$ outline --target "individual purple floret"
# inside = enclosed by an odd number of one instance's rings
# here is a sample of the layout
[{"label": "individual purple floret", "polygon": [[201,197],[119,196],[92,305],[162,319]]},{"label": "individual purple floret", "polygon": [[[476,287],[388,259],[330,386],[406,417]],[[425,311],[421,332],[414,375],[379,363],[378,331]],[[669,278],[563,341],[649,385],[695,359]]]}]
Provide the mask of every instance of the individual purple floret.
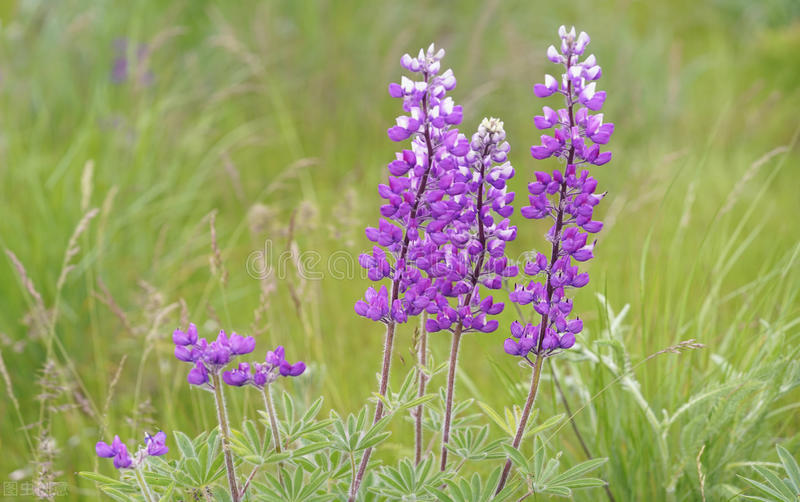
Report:
[{"label": "individual purple floret", "polygon": [[115,435],[111,445],[101,441],[96,444],[96,453],[99,457],[106,458],[113,458],[113,464],[116,469],[129,468],[133,463],[131,458],[128,453],[126,445],[120,440],[119,436]]},{"label": "individual purple floret", "polygon": [[553,156],[566,163],[565,170],[555,169],[552,173],[536,172],[534,181],[528,185],[530,205],[521,209],[522,216],[531,219],[552,218],[553,224],[546,236],[551,243],[551,258],[540,252],[524,266],[525,273],[535,278],[526,285],[518,285],[509,298],[519,305],[531,304],[542,319],[538,325],[512,326],[512,337],[504,342],[504,350],[513,356],[527,357],[530,353],[546,356],[571,347],[583,326],[581,319],[569,319],[574,304],[567,296],[570,288],[581,288],[589,282],[589,273],[579,271],[577,263],[592,260],[596,241],[589,237],[602,229],[602,223],[593,219],[594,208],[604,197],[605,193],[596,193],[597,182],[586,169],[579,170],[580,166],[603,165],[611,159],[611,152],[600,152],[600,146],[607,143],[614,129],[613,123],[603,123],[603,113],[591,114],[601,109],[606,97],[606,92],[596,90],[596,82],[602,73],[593,54],[580,61],[589,41],[588,35],[582,31],[577,37],[573,27],[569,32],[563,26],[558,30],[562,41],[560,51],[551,45],[547,52],[547,58],[565,68],[560,81],[550,75],[546,75],[544,84],[535,84],[534,93],[541,98],[560,93],[564,97],[565,106],[557,111],[545,105],[542,115],[534,117],[536,127],[543,130],[554,128],[552,136],[542,135],[542,144],[531,147],[531,155],[538,160]]},{"label": "individual purple floret", "polygon": [[169,450],[165,444],[166,440],[166,435],[163,431],[159,431],[154,437],[145,433],[145,447],[139,449],[133,458],[129,454],[126,446],[120,439],[117,434],[110,445],[102,441],[96,443],[96,453],[99,457],[106,458],[113,458],[114,467],[118,469],[129,468],[135,468],[142,463],[147,456],[159,456],[167,453]]},{"label": "individual purple floret", "polygon": [[175,345],[174,355],[177,359],[194,364],[187,377],[189,383],[198,386],[211,386],[209,374],[217,374],[237,356],[251,353],[255,347],[255,338],[248,336],[243,336],[233,333],[229,336],[221,330],[216,340],[210,343],[204,338],[198,338],[197,327],[191,322],[185,332],[178,329],[173,333],[173,341]]},{"label": "individual purple floret", "polygon": [[163,431],[159,431],[154,437],[145,433],[145,438],[147,450],[147,454],[151,456],[158,456],[166,454],[169,450],[165,444],[166,440],[166,435]]},{"label": "individual purple floret", "polygon": [[273,351],[269,351],[266,356],[265,363],[256,363],[252,365],[245,363],[240,363],[236,369],[223,372],[222,377],[226,384],[233,386],[253,385],[258,388],[263,388],[267,385],[275,381],[279,376],[292,377],[301,375],[306,369],[305,363],[301,361],[292,364],[285,360],[285,351],[283,346],[279,346]]}]

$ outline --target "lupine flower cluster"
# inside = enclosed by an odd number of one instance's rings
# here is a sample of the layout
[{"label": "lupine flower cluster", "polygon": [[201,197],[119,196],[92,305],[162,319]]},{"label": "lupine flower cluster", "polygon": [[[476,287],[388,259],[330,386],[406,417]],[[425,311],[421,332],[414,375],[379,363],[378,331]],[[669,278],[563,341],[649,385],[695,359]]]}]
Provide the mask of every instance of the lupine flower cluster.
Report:
[{"label": "lupine flower cluster", "polygon": [[204,338],[198,338],[197,327],[191,322],[185,332],[178,329],[173,333],[173,341],[175,345],[174,355],[177,359],[196,364],[189,372],[187,379],[189,383],[198,386],[210,386],[209,374],[218,374],[222,368],[231,362],[235,356],[247,354],[253,351],[255,347],[255,338],[248,336],[243,336],[233,333],[229,336],[221,330],[217,339],[210,343]]},{"label": "lupine flower cluster", "polygon": [[135,468],[142,463],[147,456],[160,456],[166,454],[169,450],[165,444],[166,440],[166,434],[162,431],[159,432],[153,436],[145,433],[145,446],[138,451],[132,459],[126,447],[117,434],[110,445],[101,441],[96,443],[96,454],[102,458],[113,458],[113,464],[116,469],[130,468]]},{"label": "lupine flower cluster", "polygon": [[285,358],[285,351],[283,346],[279,346],[273,351],[268,351],[266,355],[265,363],[256,363],[252,365],[246,362],[240,363],[236,369],[223,372],[222,377],[225,383],[232,386],[238,386],[251,385],[261,389],[277,380],[279,376],[288,377],[293,377],[301,375],[307,367],[303,361],[299,361],[293,364],[289,363]]},{"label": "lupine flower cluster", "polygon": [[[479,290],[481,285],[495,291],[502,287],[502,277],[517,276],[517,267],[509,264],[505,254],[505,243],[515,238],[517,229],[510,225],[509,217],[513,212],[514,192],[506,192],[506,183],[514,174],[514,169],[507,160],[507,154],[510,149],[503,126],[503,122],[495,118],[485,118],[470,141],[468,153],[458,158],[458,166],[448,174],[457,190],[450,190],[448,199],[437,202],[435,210],[441,217],[427,227],[433,241],[446,243],[430,255],[438,260],[425,270],[434,278],[438,290],[442,295],[437,299],[436,318],[427,319],[426,328],[429,333],[449,329],[459,322],[464,331],[494,332],[498,326],[498,320],[487,320],[487,316],[501,313],[505,304],[493,300],[492,296],[481,298]],[[456,307],[449,305],[445,297],[457,298]]]},{"label": "lupine flower cluster", "polygon": [[465,193],[465,182],[456,180],[460,159],[469,152],[469,140],[454,127],[462,121],[462,109],[446,94],[456,86],[456,80],[451,69],[439,73],[444,50],[437,50],[432,43],[426,51],[420,50],[418,57],[403,56],[401,63],[404,68],[420,76],[416,81],[403,76],[400,83],[390,83],[389,92],[392,97],[402,99],[405,112],[387,132],[392,141],[404,141],[411,138],[411,148],[398,153],[388,167],[390,174],[387,184],[379,185],[378,194],[387,201],[380,210],[382,216],[377,227],[366,228],[367,238],[376,243],[371,254],[361,254],[359,264],[368,271],[368,277],[375,282],[390,277],[393,289],[369,287],[363,300],[356,302],[355,310],[358,314],[376,321],[404,323],[408,318],[432,309],[440,295],[429,278],[421,273],[434,262],[429,257],[442,243],[434,240],[431,230],[441,229],[449,222],[450,212],[441,208],[444,196]]},{"label": "lupine flower cluster", "polygon": [[504,348],[508,354],[525,357],[530,353],[545,356],[571,347],[583,326],[581,319],[569,319],[574,304],[567,296],[568,288],[581,288],[589,282],[589,274],[580,272],[576,262],[584,262],[593,258],[594,241],[589,242],[589,236],[602,230],[602,223],[592,219],[594,207],[603,199],[605,193],[596,193],[597,182],[585,168],[578,173],[579,166],[592,164],[598,166],[607,163],[611,157],[611,152],[600,152],[600,146],[607,143],[614,129],[613,123],[603,123],[603,113],[590,114],[601,109],[606,97],[605,92],[596,90],[596,82],[602,73],[593,54],[580,61],[590,39],[584,31],[577,35],[574,28],[568,31],[562,26],[559,30],[561,45],[560,51],[551,45],[547,51],[547,58],[565,69],[560,81],[547,74],[544,84],[536,84],[533,92],[542,99],[557,93],[564,97],[566,106],[557,111],[545,106],[542,115],[534,118],[535,127],[543,130],[555,128],[552,136],[542,135],[542,144],[531,147],[531,155],[538,160],[553,156],[566,162],[566,169],[535,173],[536,180],[528,185],[530,205],[521,209],[522,216],[531,219],[552,218],[553,224],[546,237],[553,244],[550,260],[544,253],[537,253],[536,258],[525,265],[524,273],[535,278],[524,286],[518,285],[509,298],[520,305],[532,304],[543,320],[538,325],[514,323],[511,328],[512,338],[505,339]]}]

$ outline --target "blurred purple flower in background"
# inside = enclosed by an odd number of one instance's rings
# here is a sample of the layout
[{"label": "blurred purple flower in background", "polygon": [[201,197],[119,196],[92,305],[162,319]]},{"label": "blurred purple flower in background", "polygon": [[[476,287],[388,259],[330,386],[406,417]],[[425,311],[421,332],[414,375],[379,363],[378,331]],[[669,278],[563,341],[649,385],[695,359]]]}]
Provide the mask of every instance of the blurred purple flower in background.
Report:
[{"label": "blurred purple flower in background", "polygon": [[150,48],[145,44],[139,44],[132,59],[129,53],[129,44],[127,39],[121,38],[115,40],[113,45],[115,54],[110,75],[111,81],[116,84],[122,84],[133,78],[138,85],[143,86],[148,86],[153,84],[155,79],[153,71],[148,66],[150,54]]}]

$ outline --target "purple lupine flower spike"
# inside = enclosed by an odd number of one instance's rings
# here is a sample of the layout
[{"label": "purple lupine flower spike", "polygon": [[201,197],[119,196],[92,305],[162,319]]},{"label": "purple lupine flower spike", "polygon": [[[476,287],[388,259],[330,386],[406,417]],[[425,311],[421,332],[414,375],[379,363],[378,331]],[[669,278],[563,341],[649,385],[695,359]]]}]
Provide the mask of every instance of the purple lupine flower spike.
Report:
[{"label": "purple lupine flower spike", "polygon": [[[455,190],[451,190],[449,197],[435,208],[441,220],[449,222],[435,233],[430,230],[432,239],[446,242],[431,257],[436,259],[427,271],[435,278],[435,285],[442,295],[437,299],[436,318],[427,319],[426,331],[452,330],[458,324],[462,333],[473,331],[489,333],[497,329],[498,322],[486,318],[501,313],[505,304],[494,301],[492,296],[480,297],[481,286],[491,290],[501,289],[503,277],[515,277],[518,272],[517,267],[509,264],[505,254],[505,244],[516,237],[516,227],[511,226],[508,218],[513,212],[514,193],[506,191],[506,183],[514,174],[514,169],[507,160],[507,154],[510,149],[503,126],[503,122],[495,118],[485,118],[470,141],[469,150],[459,161],[459,167],[452,173]],[[457,306],[450,306],[445,297],[456,298]]]},{"label": "purple lupine flower spike", "polygon": [[[455,88],[456,80],[451,69],[440,72],[445,51],[431,44],[426,51],[421,49],[416,57],[406,54],[401,59],[401,65],[408,71],[418,75],[418,81],[404,76],[399,83],[390,84],[388,90],[392,97],[402,99],[404,114],[396,119],[396,125],[388,129],[387,134],[392,141],[410,141],[410,147],[402,150],[388,166],[388,183],[379,186],[378,193],[386,202],[380,209],[381,217],[377,227],[366,228],[366,237],[377,245],[370,254],[362,254],[359,259],[360,265],[368,270],[368,277],[375,282],[388,277],[392,282],[390,291],[369,289],[364,299],[357,302],[354,308],[357,314],[386,324],[383,361],[378,392],[383,395],[387,392],[396,323],[406,323],[410,316],[437,312],[437,303],[446,302],[431,281],[429,267],[436,262],[435,253],[444,241],[432,239],[431,234],[437,234],[448,222],[448,213],[438,211],[445,204],[443,197],[464,191],[464,183],[456,183],[454,171],[459,167],[459,159],[469,152],[469,141],[453,127],[461,122],[464,111],[446,94]],[[349,500],[355,499],[373,449],[367,448],[351,484]],[[380,420],[383,412],[383,402],[378,400],[373,422]]]},{"label": "purple lupine flower spike", "polygon": [[[603,74],[593,54],[580,61],[591,38],[583,32],[576,36],[574,27],[567,31],[563,25],[559,30],[561,41],[560,50],[551,45],[546,52],[549,60],[564,67],[560,81],[547,74],[544,83],[534,85],[534,93],[543,99],[556,93],[564,96],[565,106],[557,111],[544,106],[543,114],[534,118],[535,127],[542,130],[554,129],[551,135],[541,135],[541,144],[531,147],[532,157],[542,160],[552,156],[565,163],[564,170],[556,169],[552,173],[536,172],[534,182],[529,183],[529,205],[520,209],[523,217],[536,219],[551,218],[554,223],[546,236],[551,246],[550,258],[540,252],[523,268],[533,279],[526,285],[517,285],[510,299],[521,305],[531,304],[542,319],[538,325],[516,323],[512,325],[511,338],[506,339],[503,346],[506,353],[523,358],[533,367],[531,387],[511,446],[516,449],[520,446],[537,392],[544,358],[572,347],[583,326],[581,319],[568,317],[572,313],[573,303],[567,296],[571,289],[585,286],[589,281],[588,273],[580,272],[577,264],[594,258],[595,240],[589,236],[600,231],[603,223],[593,219],[594,208],[606,195],[596,192],[597,182],[584,167],[604,165],[611,160],[611,152],[600,152],[600,145],[606,144],[614,130],[614,124],[603,122],[603,114],[592,114],[602,109],[607,93],[596,89],[596,82]],[[510,457],[504,467],[496,491],[500,492],[504,487],[512,466]],[[529,353],[537,356],[534,363],[529,358]]]},{"label": "purple lupine flower spike", "polygon": [[[436,317],[426,320],[426,331],[450,330],[453,334],[445,402],[445,414],[442,426],[442,442],[440,470],[446,471],[455,384],[457,357],[461,336],[469,331],[489,333],[498,329],[498,321],[487,317],[501,313],[505,305],[488,295],[481,297],[481,289],[496,290],[502,288],[502,278],[517,276],[517,267],[509,264],[505,254],[505,243],[516,238],[516,227],[510,225],[508,217],[512,214],[514,194],[506,191],[506,183],[515,173],[507,158],[509,148],[502,121],[495,118],[484,118],[463,154],[456,159],[457,167],[448,174],[448,182],[434,209],[439,218],[428,230],[431,240],[442,245],[430,253],[428,274],[435,278],[434,290],[439,292],[436,303]],[[455,299],[452,306],[447,298]]]},{"label": "purple lupine flower spike", "polygon": [[511,295],[511,300],[521,305],[531,304],[543,321],[535,326],[528,324],[523,333],[512,328],[512,336],[504,344],[505,351],[511,355],[526,357],[530,353],[547,356],[572,347],[583,326],[581,319],[568,319],[573,305],[567,295],[570,289],[584,287],[589,281],[589,274],[579,271],[578,263],[593,259],[596,241],[590,236],[602,230],[602,223],[593,219],[594,208],[606,194],[596,193],[597,180],[580,166],[603,165],[611,159],[611,152],[600,152],[600,145],[606,144],[614,130],[614,123],[603,123],[603,113],[591,113],[601,109],[607,94],[596,89],[596,83],[602,73],[593,54],[580,60],[591,38],[582,31],[578,36],[573,28],[568,31],[562,26],[559,32],[562,41],[560,51],[553,45],[547,49],[547,58],[565,68],[560,82],[548,75],[545,84],[537,84],[534,89],[537,96],[543,97],[560,93],[565,99],[565,107],[555,111],[545,105],[542,115],[534,117],[535,126],[542,130],[554,129],[552,135],[542,135],[542,143],[531,148],[533,158],[543,159],[553,156],[567,164],[564,170],[556,169],[552,173],[536,172],[534,181],[529,184],[529,205],[520,209],[524,217],[535,219],[550,217],[555,222],[546,236],[552,245],[550,260],[542,252],[524,266],[525,274],[535,278],[526,285],[518,285]]},{"label": "purple lupine flower spike", "polygon": [[430,256],[442,242],[433,242],[428,234],[437,232],[448,223],[449,213],[441,213],[442,197],[464,191],[464,183],[455,180],[460,158],[469,152],[469,141],[453,127],[462,121],[462,109],[446,94],[457,85],[452,70],[440,71],[444,50],[436,50],[432,44],[427,50],[421,50],[416,58],[406,54],[400,64],[407,70],[420,76],[419,81],[403,76],[400,83],[389,84],[389,95],[402,99],[405,114],[397,118],[396,124],[386,132],[393,141],[411,140],[410,148],[402,150],[388,166],[388,183],[378,186],[379,196],[387,202],[380,208],[381,217],[377,226],[365,229],[367,238],[377,244],[370,253],[359,256],[359,264],[368,271],[368,277],[375,282],[388,277],[392,282],[391,289],[369,287],[363,300],[356,302],[355,310],[358,315],[388,324],[406,322],[409,316],[416,316],[425,311],[436,312],[435,303],[439,297],[429,278],[423,275],[433,261]]}]

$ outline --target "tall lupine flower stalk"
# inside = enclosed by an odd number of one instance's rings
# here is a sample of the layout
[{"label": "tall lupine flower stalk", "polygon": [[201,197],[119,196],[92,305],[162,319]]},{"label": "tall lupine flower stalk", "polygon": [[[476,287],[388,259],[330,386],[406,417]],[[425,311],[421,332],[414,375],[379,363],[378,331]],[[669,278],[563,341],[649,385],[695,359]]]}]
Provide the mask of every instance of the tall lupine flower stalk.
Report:
[{"label": "tall lupine flower stalk", "polygon": [[[541,160],[552,156],[562,160],[566,166],[563,172],[557,169],[551,174],[537,171],[535,181],[528,185],[530,206],[520,209],[524,217],[533,219],[552,218],[553,224],[546,237],[551,243],[550,258],[539,252],[535,259],[525,265],[524,273],[535,278],[524,286],[517,286],[510,299],[521,305],[531,304],[542,319],[538,325],[514,323],[511,328],[512,337],[505,340],[504,349],[508,354],[521,357],[533,367],[530,389],[512,446],[519,449],[536,396],[544,358],[570,348],[583,327],[581,319],[568,319],[573,307],[572,301],[566,296],[570,288],[584,287],[590,279],[587,273],[580,273],[574,262],[584,262],[592,258],[595,242],[588,243],[589,234],[600,232],[603,223],[592,219],[594,208],[606,194],[596,194],[597,181],[584,169],[578,174],[578,166],[603,165],[611,159],[611,152],[600,152],[600,145],[607,143],[615,125],[603,123],[603,113],[589,114],[602,108],[606,94],[594,88],[602,72],[593,54],[580,61],[590,39],[584,31],[577,36],[574,27],[567,31],[563,25],[559,30],[561,45],[560,51],[551,45],[547,51],[548,60],[565,67],[560,82],[550,75],[546,75],[544,84],[535,84],[534,93],[542,99],[558,93],[564,97],[565,107],[557,111],[545,106],[542,115],[534,118],[535,127],[543,130],[555,128],[553,136],[542,135],[542,144],[531,148],[532,157]],[[497,489],[498,493],[503,489],[511,468],[511,460],[507,459]],[[531,361],[529,354],[535,354],[535,361]]]},{"label": "tall lupine flower stalk", "polygon": [[[450,354],[441,447],[440,470],[445,471],[447,463],[458,353],[461,337],[470,331],[488,333],[497,330],[498,321],[486,317],[502,313],[504,303],[495,302],[492,296],[480,297],[481,285],[490,290],[502,289],[502,277],[517,276],[517,267],[509,265],[505,253],[505,243],[516,237],[516,227],[510,225],[508,217],[512,214],[514,193],[506,191],[506,181],[514,176],[514,170],[507,160],[507,153],[510,149],[503,126],[503,122],[495,118],[485,118],[471,139],[469,151],[460,160],[459,167],[450,173],[459,192],[452,190],[448,200],[441,203],[437,210],[448,215],[446,227],[436,223],[428,225],[432,240],[447,241],[436,255],[437,261],[429,268],[429,273],[436,278],[437,289],[443,294],[437,301],[437,316],[428,320],[425,326],[429,332],[448,330],[452,332],[452,344]],[[447,297],[456,299],[456,306],[449,305]],[[432,232],[434,226],[438,229],[437,235]]]},{"label": "tall lupine flower stalk", "polygon": [[231,448],[229,421],[221,382],[220,373],[236,356],[247,354],[253,351],[255,347],[255,338],[247,336],[241,336],[233,332],[230,337],[221,330],[217,339],[210,343],[204,338],[198,338],[197,327],[191,322],[186,332],[177,329],[173,334],[174,350],[176,358],[185,362],[194,363],[194,368],[189,371],[187,378],[189,383],[214,393],[218,422],[222,438],[223,451],[232,502],[238,502],[240,498]]},{"label": "tall lupine flower stalk", "polygon": [[[387,390],[396,324],[406,322],[408,318],[434,308],[438,293],[431,283],[420,271],[419,264],[438,245],[426,235],[426,227],[437,219],[432,207],[453,184],[448,173],[457,167],[459,157],[468,152],[468,142],[453,126],[461,123],[462,111],[446,93],[454,88],[457,82],[451,69],[440,72],[444,49],[437,50],[432,43],[426,51],[421,49],[417,57],[406,54],[401,59],[401,65],[407,70],[418,75],[420,79],[415,81],[403,76],[400,83],[389,84],[389,95],[402,99],[405,114],[397,118],[396,125],[388,129],[388,138],[398,142],[411,139],[410,148],[396,154],[396,159],[387,165],[390,173],[388,184],[379,185],[379,195],[388,202],[380,208],[382,217],[377,228],[366,228],[366,236],[376,244],[371,254],[361,254],[359,264],[368,270],[368,277],[375,282],[388,277],[391,281],[390,289],[369,287],[363,299],[355,304],[357,314],[386,324],[383,359],[378,393],[383,397]],[[350,501],[355,498],[372,452],[371,448],[365,451],[350,490]],[[383,402],[378,399],[373,422],[379,421],[383,414]]]}]

